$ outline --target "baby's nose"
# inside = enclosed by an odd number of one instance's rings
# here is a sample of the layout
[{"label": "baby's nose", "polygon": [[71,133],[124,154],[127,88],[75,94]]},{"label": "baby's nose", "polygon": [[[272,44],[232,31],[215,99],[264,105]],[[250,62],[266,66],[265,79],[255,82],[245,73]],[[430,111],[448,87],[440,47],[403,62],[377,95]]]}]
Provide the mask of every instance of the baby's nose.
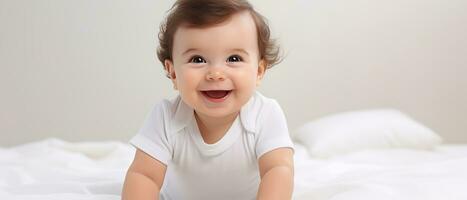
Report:
[{"label": "baby's nose", "polygon": [[225,80],[225,74],[223,72],[217,71],[215,72],[209,72],[206,76],[206,80],[211,81],[221,81]]}]

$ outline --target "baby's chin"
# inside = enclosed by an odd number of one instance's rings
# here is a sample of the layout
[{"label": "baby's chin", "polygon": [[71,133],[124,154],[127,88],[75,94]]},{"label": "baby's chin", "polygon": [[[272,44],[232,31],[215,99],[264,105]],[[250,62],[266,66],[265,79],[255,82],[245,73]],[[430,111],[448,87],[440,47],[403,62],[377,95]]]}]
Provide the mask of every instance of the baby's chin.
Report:
[{"label": "baby's chin", "polygon": [[200,115],[207,117],[218,118],[228,117],[231,116],[235,116],[240,112],[240,108],[236,109],[223,109],[217,108],[219,109],[194,109],[197,114]]}]

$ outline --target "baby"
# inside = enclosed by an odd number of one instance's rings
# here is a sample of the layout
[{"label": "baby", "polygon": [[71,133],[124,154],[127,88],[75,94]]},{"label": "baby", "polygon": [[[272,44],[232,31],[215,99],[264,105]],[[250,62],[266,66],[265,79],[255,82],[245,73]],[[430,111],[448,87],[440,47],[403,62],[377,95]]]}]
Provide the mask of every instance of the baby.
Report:
[{"label": "baby", "polygon": [[270,38],[270,30],[263,17],[245,0],[177,0],[160,29],[158,56],[179,95],[175,98],[157,103],[147,117],[139,132],[129,142],[137,148],[134,160],[128,170],[123,188],[122,199],[127,200],[163,199],[168,200],[214,200],[291,199],[293,188],[293,144],[289,136],[286,120],[278,103],[256,91],[267,69],[278,62],[278,49]]}]

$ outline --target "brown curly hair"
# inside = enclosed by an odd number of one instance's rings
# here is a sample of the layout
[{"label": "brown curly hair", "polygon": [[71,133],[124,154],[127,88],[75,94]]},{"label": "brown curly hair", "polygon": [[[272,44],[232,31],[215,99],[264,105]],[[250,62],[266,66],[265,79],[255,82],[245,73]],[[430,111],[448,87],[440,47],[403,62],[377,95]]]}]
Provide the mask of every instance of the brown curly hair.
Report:
[{"label": "brown curly hair", "polygon": [[256,26],[258,39],[258,43],[260,58],[266,62],[267,70],[281,61],[279,54],[280,49],[274,40],[270,38],[270,29],[265,18],[253,9],[252,5],[247,0],[177,0],[169,11],[168,15],[160,27],[160,31],[158,36],[160,45],[157,50],[157,57],[164,66],[165,59],[172,60],[172,52],[174,35],[177,29],[182,23],[192,27],[205,27],[221,23],[226,20],[232,15],[242,11],[248,11],[252,16]]}]

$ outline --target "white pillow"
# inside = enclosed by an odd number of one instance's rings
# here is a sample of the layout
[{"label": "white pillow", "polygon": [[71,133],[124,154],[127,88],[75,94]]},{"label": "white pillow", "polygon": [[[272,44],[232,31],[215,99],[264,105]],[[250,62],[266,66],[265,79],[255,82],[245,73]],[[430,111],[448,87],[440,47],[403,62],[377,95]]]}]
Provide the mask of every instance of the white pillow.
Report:
[{"label": "white pillow", "polygon": [[338,155],[361,150],[392,148],[396,147],[401,148],[430,149],[442,142],[442,138],[428,128],[417,122],[398,110],[390,109],[380,109],[378,110],[369,110],[340,113],[324,117],[307,123],[300,127],[293,136],[296,141],[305,145],[311,156],[324,158]]}]

